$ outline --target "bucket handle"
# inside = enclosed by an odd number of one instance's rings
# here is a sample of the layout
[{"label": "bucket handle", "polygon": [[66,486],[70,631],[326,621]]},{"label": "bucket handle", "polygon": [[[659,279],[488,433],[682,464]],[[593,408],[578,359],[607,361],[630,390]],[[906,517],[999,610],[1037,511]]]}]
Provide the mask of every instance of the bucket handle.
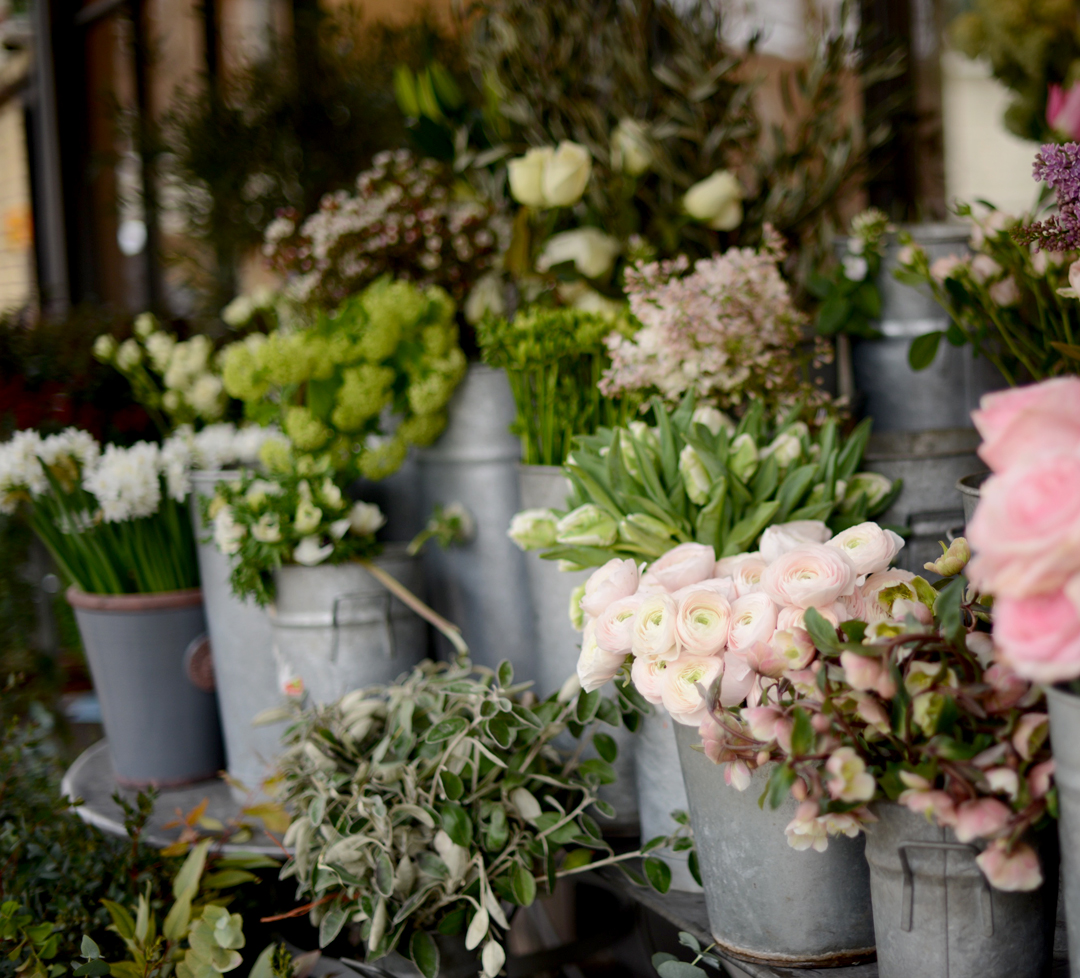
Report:
[{"label": "bucket handle", "polygon": [[[980,851],[973,845],[945,842],[904,841],[900,843],[897,848],[903,874],[901,929],[905,932],[912,932],[913,926],[914,880],[907,853],[907,849],[923,849],[964,852],[976,856]],[[994,933],[994,925],[992,895],[989,884],[984,874],[980,871],[978,875],[981,885],[979,890],[984,929],[984,936],[991,937]]]},{"label": "bucket handle", "polygon": [[[335,596],[332,603],[332,638],[329,658],[332,663],[336,663],[338,654],[340,626],[339,621],[339,607],[341,602],[348,599],[358,597],[368,598],[372,596],[370,592],[346,592]],[[387,658],[393,658],[396,654],[395,642],[391,618],[391,596],[389,592],[383,590],[379,596],[382,603],[382,619],[386,634],[386,640]]]}]

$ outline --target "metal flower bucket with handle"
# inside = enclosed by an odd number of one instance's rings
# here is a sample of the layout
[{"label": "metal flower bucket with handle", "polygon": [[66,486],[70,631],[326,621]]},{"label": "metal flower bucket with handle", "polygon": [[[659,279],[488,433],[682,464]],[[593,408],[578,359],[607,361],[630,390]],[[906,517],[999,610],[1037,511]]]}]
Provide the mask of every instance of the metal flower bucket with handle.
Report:
[{"label": "metal flower bucket with handle", "polygon": [[795,851],[788,844],[784,829],[795,815],[796,803],[790,798],[776,810],[757,806],[768,777],[768,767],[755,771],[748,789],[742,792],[726,784],[721,769],[693,746],[701,742],[696,728],[676,725],[676,735],[712,936],[723,953],[747,961],[790,967],[834,967],[866,960],[874,954],[874,924],[871,910],[869,872],[863,853],[863,838],[831,837],[825,852]]},{"label": "metal flower bucket with handle", "polygon": [[[297,694],[303,689],[315,703],[330,703],[353,689],[388,683],[409,670],[425,656],[427,624],[396,598],[359,563],[311,566],[285,566],[275,572],[276,600],[269,613],[273,640],[272,653],[283,692]],[[389,545],[376,563],[416,594],[421,586],[419,558],[407,556],[404,545]]]},{"label": "metal flower bucket with handle", "polygon": [[1005,892],[992,888],[974,860],[984,846],[960,843],[953,832],[898,804],[886,802],[872,806],[878,821],[867,826],[866,858],[869,865],[880,978],[1036,978],[1048,973],[1052,955],[1057,899],[1057,856],[1053,828],[1039,839],[1045,883],[1032,892]]},{"label": "metal flower bucket with handle", "polygon": [[[1080,949],[1080,697],[1063,687],[1046,687],[1050,721],[1050,732],[1055,764],[1054,776],[1059,796],[1059,815],[1058,830],[1063,873],[1064,902],[1069,948]],[[1070,978],[1080,978],[1080,954],[1073,951],[1070,962]]]}]

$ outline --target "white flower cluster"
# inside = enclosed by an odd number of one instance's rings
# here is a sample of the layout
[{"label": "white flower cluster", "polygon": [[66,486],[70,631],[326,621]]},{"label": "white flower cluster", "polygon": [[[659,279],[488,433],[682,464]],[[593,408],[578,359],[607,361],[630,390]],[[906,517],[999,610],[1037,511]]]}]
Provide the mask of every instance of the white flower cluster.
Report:
[{"label": "white flower cluster", "polygon": [[239,428],[231,423],[220,423],[208,426],[195,433],[189,424],[180,426],[164,446],[163,451],[168,451],[174,442],[182,444],[187,454],[187,467],[201,470],[209,470],[227,468],[235,466],[252,466],[258,463],[260,450],[268,441],[278,441],[288,446],[288,439],[274,426],[261,426],[253,425]]},{"label": "white flower cluster", "polygon": [[17,431],[10,441],[0,446],[0,512],[9,514],[14,512],[20,499],[39,495],[48,489],[48,481],[38,456],[42,443],[40,436],[34,431]]},{"label": "white flower cluster", "polygon": [[157,511],[161,501],[161,454],[158,446],[145,442],[139,442],[129,448],[108,445],[95,468],[84,474],[83,487],[96,497],[101,507],[102,519],[106,522],[118,522],[150,516]]}]

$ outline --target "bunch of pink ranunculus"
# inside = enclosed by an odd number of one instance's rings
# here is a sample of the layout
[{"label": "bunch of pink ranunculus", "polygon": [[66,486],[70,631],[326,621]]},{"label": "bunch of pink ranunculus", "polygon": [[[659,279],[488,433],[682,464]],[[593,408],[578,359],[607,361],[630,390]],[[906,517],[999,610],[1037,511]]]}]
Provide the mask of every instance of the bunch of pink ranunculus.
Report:
[{"label": "bunch of pink ranunculus", "polygon": [[885,621],[893,616],[877,598],[884,589],[912,580],[910,572],[888,569],[904,543],[896,533],[868,521],[834,535],[821,521],[798,521],[767,527],[760,540],[759,551],[717,559],[711,545],[681,543],[643,570],[630,559],[613,559],[593,573],[576,598],[572,614],[584,631],[577,672],[585,691],[597,690],[626,667],[637,690],[652,704],[663,706],[677,722],[697,727],[708,712],[700,691],[720,680],[720,705],[736,706],[760,693],[762,678],[806,668],[816,652],[802,626],[806,609],[813,608],[834,625],[846,620]]},{"label": "bunch of pink ranunculus", "polygon": [[972,418],[984,441],[978,452],[994,474],[982,485],[979,505],[966,533],[975,555],[967,569],[968,578],[984,594],[994,595],[994,640],[1002,655],[1018,674],[1037,683],[1053,683],[1080,678],[1080,379],[1068,376],[985,396]]}]

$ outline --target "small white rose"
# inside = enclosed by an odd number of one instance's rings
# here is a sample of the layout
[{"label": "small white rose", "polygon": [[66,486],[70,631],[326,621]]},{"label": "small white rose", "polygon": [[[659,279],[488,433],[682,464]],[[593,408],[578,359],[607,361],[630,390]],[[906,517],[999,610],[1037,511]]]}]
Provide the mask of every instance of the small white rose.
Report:
[{"label": "small white rose", "polygon": [[521,204],[537,208],[546,206],[543,192],[542,177],[547,165],[554,155],[554,149],[550,147],[528,149],[524,156],[513,159],[508,162],[508,176],[511,195]]},{"label": "small white rose", "polygon": [[580,199],[587,185],[591,172],[591,155],[586,147],[571,141],[564,140],[560,143],[546,163],[541,174],[542,193],[546,205],[550,207],[563,207],[572,205]]},{"label": "small white rose", "polygon": [[718,170],[706,179],[695,184],[688,190],[683,199],[684,209],[691,217],[706,224],[714,230],[732,231],[739,226],[743,217],[742,201],[743,191],[735,175],[727,170]]},{"label": "small white rose", "polygon": [[362,502],[358,502],[353,505],[348,516],[351,532],[356,535],[361,536],[374,534],[385,524],[386,518],[378,506],[374,504]]}]

